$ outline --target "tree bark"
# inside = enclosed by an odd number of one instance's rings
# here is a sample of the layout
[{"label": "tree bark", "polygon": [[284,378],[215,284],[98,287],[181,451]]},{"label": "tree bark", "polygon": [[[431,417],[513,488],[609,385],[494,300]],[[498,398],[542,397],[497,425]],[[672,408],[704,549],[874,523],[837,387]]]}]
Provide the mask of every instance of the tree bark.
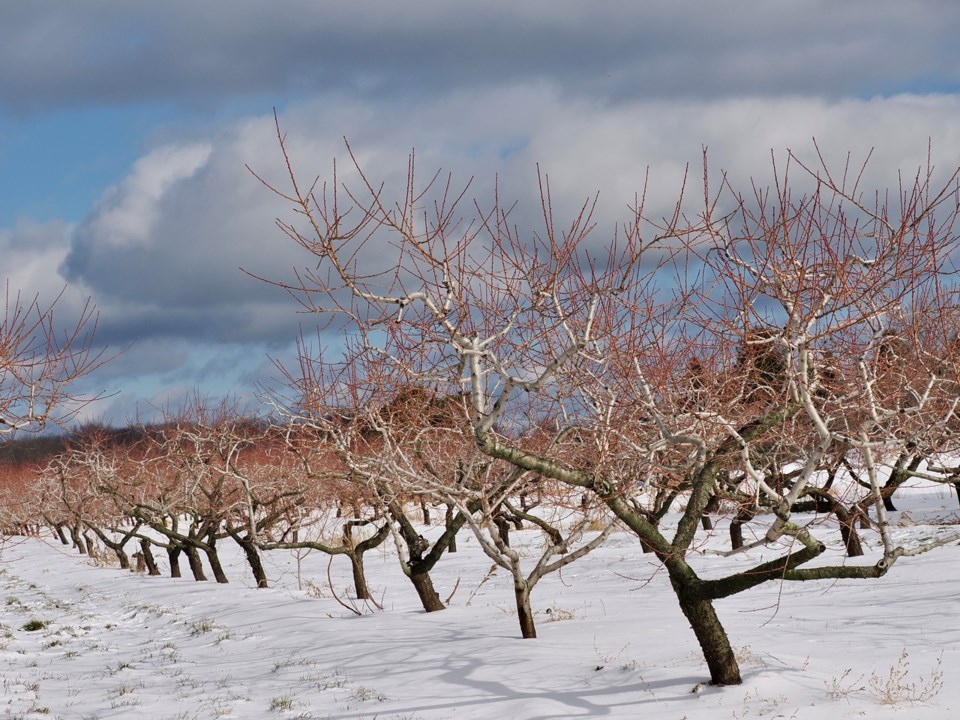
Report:
[{"label": "tree bark", "polygon": [[141,538],[140,541],[141,554],[146,568],[150,576],[158,576],[161,574],[152,551],[150,541],[145,538]]},{"label": "tree bark", "polygon": [[182,550],[182,549],[171,542],[166,549],[167,551],[171,578],[181,578],[182,576],[179,560]]},{"label": "tree bark", "polygon": [[203,549],[207,557],[216,582],[226,585],[229,581],[225,574],[219,559],[218,553],[215,545],[211,543],[207,543]]},{"label": "tree bark", "polygon": [[247,561],[259,589],[268,588],[268,580],[258,551],[255,544],[248,538],[241,538],[234,534],[234,538],[243,550]]},{"label": "tree bark", "polygon": [[199,554],[197,548],[191,545],[184,545],[182,549],[188,560],[189,565],[195,581],[207,581],[207,577],[204,574]]},{"label": "tree bark", "polygon": [[354,551],[348,554],[351,565],[353,580],[357,599],[362,600],[367,600],[371,598],[365,575],[363,557],[362,553]]},{"label": "tree bark", "polygon": [[417,593],[423,607],[426,612],[434,612],[446,609],[444,605],[436,591],[431,578],[428,572],[415,572],[412,568],[409,577]]},{"label": "tree bark", "polygon": [[737,685],[742,683],[739,667],[725,630],[722,625],[710,600],[695,597],[674,581],[674,586],[681,609],[691,626],[696,636],[711,676],[711,684],[720,686],[727,685]]},{"label": "tree bark", "polygon": [[530,589],[524,584],[515,583],[514,588],[517,611],[522,637],[524,639],[535,639],[537,636],[532,609],[530,602]]},{"label": "tree bark", "polygon": [[77,549],[79,554],[83,555],[87,554],[87,546],[79,532],[79,529],[70,525],[69,530],[72,540],[73,546]]}]

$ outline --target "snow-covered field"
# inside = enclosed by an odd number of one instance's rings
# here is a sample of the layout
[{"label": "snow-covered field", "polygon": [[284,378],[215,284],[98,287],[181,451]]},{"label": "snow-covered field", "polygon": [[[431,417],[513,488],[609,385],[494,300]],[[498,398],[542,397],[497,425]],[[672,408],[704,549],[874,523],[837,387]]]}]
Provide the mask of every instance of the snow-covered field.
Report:
[{"label": "snow-covered field", "polygon": [[[520,640],[509,578],[502,569],[488,577],[491,564],[465,530],[458,553],[444,558],[433,573],[442,597],[452,594],[447,611],[429,614],[421,612],[413,588],[401,574],[389,543],[368,557],[368,573],[385,609],[354,617],[332,597],[327,579],[328,558],[313,552],[298,561],[288,552],[265,555],[272,588],[257,590],[231,542],[222,543],[230,585],[148,577],[94,564],[51,540],[8,538],[0,550],[0,717],[197,719],[214,718],[373,718],[399,720],[494,718],[661,718],[699,720],[730,718],[956,718],[960,709],[960,550],[956,543],[899,563],[881,580],[768,585],[717,603],[718,609],[740,657],[745,684],[721,689],[705,685],[706,667],[662,573],[627,532],[616,533],[605,547],[537,585],[532,595],[540,638]],[[956,529],[956,500],[944,489],[901,502],[907,510],[893,515],[903,541]],[[345,599],[350,588],[347,561],[337,558],[330,572],[338,595]],[[514,533],[515,543],[538,543],[537,532]],[[842,561],[842,553],[831,547],[829,560]]]}]

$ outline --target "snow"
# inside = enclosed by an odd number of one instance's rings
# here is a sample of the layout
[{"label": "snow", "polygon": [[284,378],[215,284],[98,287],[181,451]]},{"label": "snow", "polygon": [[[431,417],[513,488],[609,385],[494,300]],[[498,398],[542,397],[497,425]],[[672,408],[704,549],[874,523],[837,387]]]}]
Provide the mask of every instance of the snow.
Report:
[{"label": "snow", "polygon": [[[368,608],[358,617],[337,602],[330,589],[327,556],[272,552],[264,555],[272,587],[256,590],[238,549],[226,540],[220,545],[230,584],[145,576],[94,563],[50,538],[7,538],[0,549],[0,718],[148,718],[152,719],[265,718],[419,720],[489,718],[662,718],[695,720],[828,717],[915,720],[954,718],[960,707],[960,686],[954,677],[960,664],[960,548],[956,543],[899,561],[882,580],[768,584],[716,604],[740,658],[744,684],[735,687],[713,688],[691,630],[681,615],[665,574],[629,533],[618,531],[602,549],[545,579],[532,591],[539,638],[520,640],[508,573],[496,571],[465,530],[459,538],[460,552],[444,557],[433,574],[442,598],[452,594],[447,611],[422,613],[412,586],[401,574],[390,542],[367,556],[369,578],[383,609]],[[957,529],[956,499],[944,489],[903,499],[904,512],[891,514],[902,542]],[[349,566],[344,558],[334,558],[329,570],[337,596],[349,605]],[[512,534],[514,545],[534,550],[540,533],[527,530]],[[754,563],[757,555],[735,559],[700,557],[698,565]],[[704,544],[723,549],[725,525]],[[831,546],[829,561],[840,562],[843,554]],[[37,630],[24,629],[34,619],[45,624]]]}]

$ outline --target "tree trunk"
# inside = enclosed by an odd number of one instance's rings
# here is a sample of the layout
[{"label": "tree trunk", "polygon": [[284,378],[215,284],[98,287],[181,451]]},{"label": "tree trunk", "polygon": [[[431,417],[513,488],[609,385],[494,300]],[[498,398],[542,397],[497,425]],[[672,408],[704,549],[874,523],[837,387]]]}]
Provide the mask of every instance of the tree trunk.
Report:
[{"label": "tree trunk", "polygon": [[384,522],[378,530],[370,537],[356,544],[348,555],[350,559],[357,599],[367,600],[372,598],[366,580],[363,557],[364,553],[374,549],[382,544],[390,534],[390,522]]},{"label": "tree trunk", "polygon": [[[445,516],[445,526],[449,528],[451,525],[454,518],[454,506],[448,504],[446,507]],[[455,534],[450,537],[447,549],[447,553],[456,553],[457,551],[456,535]],[[960,483],[958,483],[957,493],[958,491],[958,498],[960,498]]]},{"label": "tree trunk", "polygon": [[85,542],[88,556],[95,559],[99,557],[99,553],[98,549],[96,545],[85,531],[82,535]]},{"label": "tree trunk", "polygon": [[419,597],[423,607],[426,612],[444,611],[445,607],[435,589],[430,576],[428,572],[420,572],[410,571],[409,577]]},{"label": "tree trunk", "polygon": [[743,547],[744,543],[742,527],[743,523],[738,521],[740,516],[737,516],[731,523],[729,529],[732,550],[737,550]]},{"label": "tree trunk", "polygon": [[447,526],[442,536],[431,545],[427,539],[417,533],[399,502],[394,499],[387,506],[390,514],[399,525],[400,534],[409,552],[409,559],[404,566],[404,572],[414,585],[425,611],[432,612],[446,609],[435,590],[429,572],[445,553],[450,539],[456,534],[466,521],[465,516],[459,512]]},{"label": "tree trunk", "polygon": [[705,531],[709,531],[714,528],[714,524],[713,520],[710,516],[711,513],[716,513],[720,508],[720,498],[716,495],[712,495],[701,517],[701,523],[702,527]]},{"label": "tree trunk", "polygon": [[856,529],[856,522],[859,514],[856,512],[851,512],[838,503],[834,509],[834,511],[839,521],[841,536],[845,545],[848,557],[858,557],[864,555],[862,544]]},{"label": "tree trunk", "polygon": [[212,571],[214,575],[216,582],[223,584],[227,584],[229,582],[220,563],[218,553],[215,545],[211,543],[207,543],[204,549],[206,555]]},{"label": "tree trunk", "polygon": [[243,550],[255,580],[259,589],[268,588],[268,583],[265,571],[260,556],[254,543],[248,539],[241,540],[234,537]]},{"label": "tree trunk", "polygon": [[506,547],[510,547],[509,537],[510,527],[507,519],[499,515],[493,518],[493,521],[497,529],[499,538]]},{"label": "tree trunk", "polygon": [[363,557],[362,553],[354,552],[347,553],[351,563],[351,565],[356,596],[360,600],[367,600],[371,598],[365,576]]},{"label": "tree trunk", "polygon": [[[64,545],[70,545],[70,542],[65,533],[62,525],[58,524],[53,527],[60,541]],[[958,488],[958,496],[960,496],[960,488]]]},{"label": "tree trunk", "polygon": [[[858,557],[864,554],[861,541],[856,530],[858,518],[862,519],[864,512],[858,505],[849,510],[832,495],[820,489],[814,488],[808,488],[806,494],[813,498],[813,510],[824,513],[833,513],[837,518],[841,535],[848,557]],[[807,503],[797,503],[794,507],[794,512],[801,512],[805,510]]]},{"label": "tree trunk", "polygon": [[729,530],[731,542],[731,548],[734,550],[740,549],[744,543],[742,526],[752,520],[756,513],[755,508],[751,507],[749,508],[741,508],[735,517],[731,522]]},{"label": "tree trunk", "polygon": [[185,545],[182,549],[188,559],[189,565],[195,581],[207,581],[207,577],[204,574],[199,554],[197,548],[191,545]]},{"label": "tree trunk", "polygon": [[514,587],[516,604],[521,633],[523,639],[535,639],[537,636],[533,615],[530,602],[530,592],[529,587],[525,584],[515,583]]},{"label": "tree trunk", "polygon": [[711,676],[711,684],[720,686],[727,685],[737,685],[742,683],[739,667],[728,637],[710,600],[698,597],[691,589],[686,578],[670,570],[671,580],[681,608],[696,636]]},{"label": "tree trunk", "polygon": [[[736,685],[742,683],[738,664],[727,635],[716,613],[711,600],[705,598],[697,592],[700,581],[695,572],[682,557],[676,554],[676,545],[667,542],[651,524],[618,496],[613,494],[603,499],[610,509],[634,531],[645,546],[649,545],[665,565],[681,609],[694,631],[710,673],[712,685]],[[688,511],[682,519],[677,531],[678,539],[683,531],[692,539],[698,517],[703,513],[696,508],[688,506]],[[682,526],[685,520],[688,527]]]},{"label": "tree trunk", "polygon": [[121,569],[130,570],[130,564],[129,559],[121,544],[120,546],[118,543],[113,549],[118,559]]},{"label": "tree trunk", "polygon": [[898,460],[881,490],[881,498],[885,509],[890,512],[895,512],[896,508],[892,500],[894,494],[902,484],[911,478],[913,474],[919,467],[923,459],[921,455],[914,456],[906,463],[908,456],[905,452]]},{"label": "tree trunk", "polygon": [[140,538],[141,555],[148,573],[151,576],[158,576],[161,574],[151,549],[151,542],[144,538]]},{"label": "tree trunk", "polygon": [[79,554],[83,555],[87,554],[87,546],[79,532],[78,528],[71,526],[69,529],[72,540],[73,546],[78,550]]},{"label": "tree trunk", "polygon": [[171,578],[181,578],[182,576],[179,560],[182,550],[182,549],[171,542],[166,549],[167,551]]}]

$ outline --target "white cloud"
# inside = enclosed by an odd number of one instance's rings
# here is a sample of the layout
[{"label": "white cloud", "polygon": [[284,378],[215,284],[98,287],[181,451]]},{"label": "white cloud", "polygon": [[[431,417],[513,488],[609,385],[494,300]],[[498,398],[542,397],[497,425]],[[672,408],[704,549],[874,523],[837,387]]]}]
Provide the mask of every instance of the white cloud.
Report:
[{"label": "white cloud", "polygon": [[[587,98],[573,99],[544,83],[453,94],[431,102],[418,99],[384,105],[358,101],[301,103],[280,117],[291,157],[303,183],[330,178],[331,159],[338,157],[339,181],[357,186],[341,138],[346,134],[371,181],[387,183],[387,194],[401,192],[406,176],[408,151],[415,146],[420,177],[425,180],[441,167],[463,183],[474,177],[471,194],[487,207],[497,175],[504,200],[520,202],[512,217],[526,234],[540,229],[535,164],[549,172],[558,224],[570,220],[585,198],[601,190],[595,243],[607,243],[650,168],[649,211],[667,213],[676,199],[685,165],[691,163],[689,191],[694,202],[699,192],[701,147],[708,144],[714,178],[724,168],[743,187],[752,175],[765,185],[771,180],[770,151],[782,160],[787,147],[812,160],[814,135],[829,162],[841,167],[849,150],[858,163],[875,147],[866,185],[895,188],[899,169],[911,175],[925,159],[929,139],[935,161],[946,174],[960,159],[960,97],[949,95],[900,95],[889,98],[829,100],[817,97],[755,97],[708,100],[657,100],[599,105]],[[18,277],[24,286],[62,282],[55,269],[58,263],[80,292],[90,292],[101,311],[100,338],[119,348],[136,339],[144,352],[156,353],[148,371],[174,385],[205,381],[199,368],[213,368],[240,394],[248,393],[269,346],[283,353],[302,325],[309,336],[311,321],[281,290],[246,276],[239,268],[280,280],[290,278],[292,268],[314,267],[317,261],[298,249],[274,225],[274,218],[301,223],[292,206],[264,189],[244,168],[245,163],[284,189],[285,167],[277,145],[272,115],[244,118],[203,138],[169,144],[144,156],[71,234],[69,255],[62,244],[70,229],[61,227],[59,243],[50,238],[28,250],[19,242]],[[374,240],[358,260],[369,269],[391,269],[389,249]],[[149,373],[123,360],[107,381]],[[12,246],[9,231],[0,241]],[[123,395],[114,409],[130,400]]]},{"label": "white cloud", "polygon": [[21,305],[28,305],[36,299],[39,308],[47,309],[55,303],[55,316],[65,327],[78,319],[87,299],[81,288],[71,286],[57,271],[57,267],[67,255],[72,229],[70,224],[59,221],[40,223],[27,219],[22,219],[12,228],[0,230],[0,308],[5,301],[4,296],[12,303],[19,297]]},{"label": "white cloud", "polygon": [[[537,84],[453,95],[433,102],[398,103],[386,108],[362,102],[308,103],[288,111],[281,119],[291,157],[303,183],[329,178],[332,158],[339,157],[339,181],[358,185],[340,138],[347,134],[364,170],[375,183],[386,181],[389,192],[399,193],[406,178],[408,151],[415,146],[420,177],[427,180],[438,167],[451,172],[462,183],[474,177],[471,191],[483,207],[490,203],[495,176],[505,199],[520,201],[513,219],[530,232],[539,229],[536,163],[550,175],[557,220],[569,220],[587,196],[602,191],[596,242],[605,243],[641,186],[650,166],[649,209],[655,214],[667,213],[676,199],[685,165],[691,163],[690,195],[698,197],[701,145],[708,145],[715,179],[722,168],[742,187],[754,176],[763,185],[771,181],[771,149],[781,163],[788,147],[812,163],[815,137],[829,162],[841,166],[849,150],[858,163],[875,147],[867,181],[879,187],[896,187],[898,170],[912,174],[925,159],[928,140],[932,142],[935,161],[952,168],[960,156],[960,98],[948,95],[839,100],[797,97],[633,102],[601,107],[587,99],[572,100],[548,86]],[[171,145],[147,154],[76,230],[64,267],[66,276],[90,289],[121,337],[176,333],[220,342],[280,340],[298,321],[283,293],[241,273],[239,267],[272,279],[289,279],[292,268],[316,264],[273,227],[273,218],[301,222],[289,203],[271,194],[244,169],[245,163],[285,190],[285,167],[277,145],[272,117],[247,118],[200,142]],[[375,240],[360,259],[389,270],[390,256]]]},{"label": "white cloud", "polygon": [[[691,197],[699,193],[701,145],[708,145],[714,178],[725,168],[737,184],[770,179],[770,150],[782,161],[787,147],[812,160],[814,136],[830,162],[839,166],[849,150],[857,163],[875,148],[866,184],[890,188],[925,160],[928,139],[940,171],[949,172],[960,158],[960,95],[960,45],[954,40],[960,5],[942,0],[757,3],[752,0],[627,3],[620,0],[492,0],[476,3],[411,0],[399,12],[395,0],[348,1],[173,0],[151,4],[109,0],[52,2],[0,4],[0,113],[28,126],[33,116],[64,123],[76,107],[109,113],[115,107],[158,109],[156,123],[183,123],[145,128],[155,142],[79,224],[23,222],[0,231],[0,276],[28,295],[54,296],[70,281],[63,305],[74,309],[89,292],[101,310],[100,338],[119,348],[136,339],[142,352],[116,364],[108,381],[153,373],[153,382],[189,386],[203,367],[235,367],[252,376],[249,354],[284,346],[311,317],[301,315],[282,291],[244,275],[239,268],[282,281],[294,268],[316,265],[274,227],[274,217],[300,222],[288,203],[272,195],[245,171],[245,163],[283,187],[285,171],[270,114],[238,117],[238,108],[283,106],[281,120],[300,180],[327,179],[335,156],[341,181],[356,184],[341,138],[347,136],[368,177],[399,193],[406,178],[408,152],[415,147],[421,180],[440,167],[462,182],[474,177],[470,193],[486,208],[496,179],[503,199],[519,201],[511,219],[529,232],[539,228],[536,164],[549,174],[558,223],[568,220],[597,189],[601,192],[594,243],[606,244],[649,170],[648,209],[654,215],[670,212],[689,162]],[[357,260],[367,268],[391,269],[391,252],[375,237]]]},{"label": "white cloud", "polygon": [[106,248],[117,249],[143,245],[152,241],[151,234],[160,214],[161,204],[167,193],[179,183],[194,176],[208,161],[212,149],[209,143],[197,143],[180,146],[167,146],[156,149],[136,162],[127,177],[120,185],[108,189],[86,224],[85,231],[99,244]]}]

